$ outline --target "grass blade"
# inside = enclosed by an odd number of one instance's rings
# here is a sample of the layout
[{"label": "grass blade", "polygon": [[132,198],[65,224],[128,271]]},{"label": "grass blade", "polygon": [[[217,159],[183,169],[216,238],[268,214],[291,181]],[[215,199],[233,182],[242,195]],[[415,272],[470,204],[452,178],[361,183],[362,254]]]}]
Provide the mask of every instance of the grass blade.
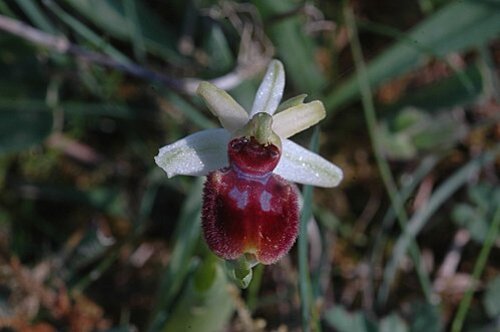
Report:
[{"label": "grass blade", "polygon": [[[319,324],[317,320],[317,315],[313,314],[312,301],[312,291],[311,278],[309,273],[308,252],[308,234],[307,229],[308,223],[312,217],[312,203],[313,190],[312,186],[304,186],[302,194],[303,194],[303,205],[301,214],[299,230],[298,247],[299,283],[299,290],[301,302],[301,309],[302,331],[310,331],[314,325],[316,331],[319,327]],[[311,140],[310,149],[313,151],[317,151],[319,146],[319,131],[317,126],[314,130]]]},{"label": "grass blade", "polygon": [[41,29],[46,32],[53,34],[57,32],[56,28],[52,24],[35,1],[27,0],[17,0],[17,4],[21,7],[24,13],[28,16],[35,26]]},{"label": "grass blade", "polygon": [[429,200],[425,209],[420,210],[412,216],[407,228],[405,229],[396,243],[393,250],[393,254],[384,271],[383,283],[382,283],[379,294],[379,301],[385,301],[388,295],[390,287],[395,277],[396,272],[400,262],[406,252],[409,245],[414,239],[430,218],[444,202],[473,176],[479,172],[482,167],[493,161],[496,156],[500,153],[500,144],[493,149],[472,160],[458,170],[452,175],[442,184],[438,188],[432,195]]},{"label": "grass blade", "polygon": [[[498,235],[500,226],[500,206],[498,206],[494,215],[493,220],[489,229],[487,236],[474,266],[473,272],[472,274],[473,280],[478,280],[484,270],[489,254]],[[460,303],[454,320],[453,321],[451,329],[452,332],[461,332],[466,315],[471,303],[473,294],[473,286],[471,285],[467,290]]]},{"label": "grass blade", "polygon": [[[122,1],[112,0],[65,0],[69,4],[97,26],[116,38],[129,41],[134,37],[129,28],[129,20],[126,14],[126,10]],[[185,63],[185,59],[180,56],[176,50],[176,38],[171,28],[142,1],[133,0],[135,4],[137,16],[140,20],[141,31],[143,36],[145,45],[149,51],[156,54],[165,57],[166,61],[171,61],[178,64]]]},{"label": "grass blade", "polygon": [[[287,74],[291,79],[299,91],[307,91],[312,97],[317,96],[326,83],[324,75],[313,60],[315,47],[313,39],[304,33],[304,26],[298,15],[294,15],[281,20],[278,19],[270,25],[269,34],[277,50],[279,56],[283,61],[287,70]],[[261,12],[268,16],[279,15],[285,13],[295,10],[295,4],[290,1],[266,1],[258,0],[254,2]]]},{"label": "grass blade", "polygon": [[[357,32],[354,16],[351,10],[346,7],[344,12],[347,25],[349,29],[350,41],[358,79],[358,83],[360,87],[365,118],[371,140],[374,153],[378,168],[393,207],[396,212],[397,219],[402,230],[405,231],[408,218],[404,209],[403,204],[388,164],[384,158],[382,145],[376,130],[376,118],[373,100],[367,72],[363,58]],[[422,289],[428,301],[430,300],[431,292],[431,285],[429,277],[420,262],[420,251],[417,244],[412,241],[410,249],[411,256],[415,264],[416,269]]]},{"label": "grass blade", "polygon": [[[401,201],[406,201],[411,195],[415,189],[421,182],[426,175],[431,171],[438,162],[439,158],[431,156],[424,159],[416,171],[412,175],[412,179],[411,183],[404,185],[400,192]],[[375,243],[372,250],[371,261],[373,267],[380,259],[385,244],[387,240],[387,236],[385,233],[392,225],[396,217],[393,207],[389,207],[382,220],[382,223],[380,231],[375,240]]]},{"label": "grass blade", "polygon": [[145,61],[147,51],[145,46],[145,42],[143,37],[140,23],[137,12],[136,3],[134,0],[126,0],[124,5],[125,7],[125,12],[128,19],[131,38],[132,43],[135,57],[141,62]]},{"label": "grass blade", "polygon": [[153,313],[149,331],[156,331],[159,326],[162,326],[168,317],[168,310],[182,286],[184,279],[188,275],[192,254],[200,234],[201,197],[202,177],[192,187],[191,191],[184,204],[178,222],[178,228],[175,235],[177,241],[174,246],[169,264],[161,280],[160,286],[158,290],[156,304]]},{"label": "grass blade", "polygon": [[110,56],[114,59],[122,63],[126,64],[131,63],[130,59],[126,55],[119,51],[115,48],[107,41],[87,27],[80,21],[76,19],[72,16],[66,12],[53,1],[45,2],[46,7],[54,13],[58,18],[72,29],[79,35],[106,54]]},{"label": "grass blade", "polygon": [[[407,72],[421,65],[426,56],[432,56],[441,57],[452,52],[458,52],[485,43],[491,39],[497,37],[500,30],[500,12],[498,2],[488,1],[472,1],[454,1],[429,17],[409,32],[406,39],[397,43],[372,61],[367,68],[367,75],[371,87],[377,86],[385,81]],[[335,110],[344,104],[358,98],[360,91],[356,76],[352,76],[335,89],[324,100],[326,109]],[[421,53],[423,49],[432,50],[432,54]]]}]

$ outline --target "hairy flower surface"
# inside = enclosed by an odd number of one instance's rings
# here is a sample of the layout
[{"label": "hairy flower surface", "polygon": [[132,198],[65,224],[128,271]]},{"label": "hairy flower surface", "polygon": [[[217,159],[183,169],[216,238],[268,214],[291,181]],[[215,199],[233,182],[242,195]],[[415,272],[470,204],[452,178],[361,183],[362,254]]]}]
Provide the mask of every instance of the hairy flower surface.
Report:
[{"label": "hairy flower surface", "polygon": [[283,66],[278,60],[272,60],[256,95],[252,109],[248,113],[226,92],[207,82],[201,83],[197,91],[213,114],[217,116],[223,128],[203,130],[161,148],[154,161],[171,177],[177,175],[208,175],[204,190],[202,221],[204,236],[210,249],[224,259],[235,260],[245,253],[263,264],[271,264],[288,252],[297,237],[298,221],[297,189],[291,182],[327,187],[334,187],[342,180],[342,172],[338,167],[316,154],[290,141],[289,137],[312,126],[325,117],[324,105],[319,101],[304,103],[305,95],[300,95],[279,105],[282,97],[285,81]]},{"label": "hairy flower surface", "polygon": [[229,144],[228,150],[230,161],[230,167],[209,173],[204,189],[203,213],[202,224],[206,241],[211,249],[222,258],[233,260],[245,253],[253,255],[257,261],[266,264],[273,263],[289,251],[297,235],[298,229],[298,216],[297,193],[295,186],[272,172],[280,157],[280,150],[274,145],[262,145],[253,138],[234,138]]}]

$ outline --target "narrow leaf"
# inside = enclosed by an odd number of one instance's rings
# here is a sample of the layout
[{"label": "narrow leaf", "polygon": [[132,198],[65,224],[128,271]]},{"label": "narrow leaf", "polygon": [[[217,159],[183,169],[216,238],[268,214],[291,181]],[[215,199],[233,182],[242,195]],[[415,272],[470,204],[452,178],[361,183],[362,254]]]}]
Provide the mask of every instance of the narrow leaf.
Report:
[{"label": "narrow leaf", "polygon": [[[497,37],[500,30],[500,13],[497,1],[453,1],[443,8],[430,16],[414,28],[402,39],[373,60],[367,68],[370,84],[373,88],[390,79],[407,72],[423,64],[425,59],[431,56],[439,58],[453,52],[460,52],[489,41]],[[338,109],[342,105],[359,97],[359,88],[355,74],[353,75],[334,90],[324,101],[328,110]]]}]

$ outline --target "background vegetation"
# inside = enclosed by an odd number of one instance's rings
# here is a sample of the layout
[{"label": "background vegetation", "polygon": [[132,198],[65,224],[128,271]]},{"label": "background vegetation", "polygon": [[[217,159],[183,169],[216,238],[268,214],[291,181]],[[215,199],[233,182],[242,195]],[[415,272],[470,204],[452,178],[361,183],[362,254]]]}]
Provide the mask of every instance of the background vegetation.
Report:
[{"label": "background vegetation", "polygon": [[[8,0],[0,2],[0,283],[0,325],[3,331],[306,331],[500,331],[499,227],[500,221],[500,84],[500,1],[494,0],[265,1],[53,0]],[[285,98],[303,93],[325,102],[327,117],[318,128],[296,138],[297,142],[314,148],[345,171],[345,179],[338,189],[303,188],[305,204],[299,246],[276,265],[255,268],[249,288],[242,290],[227,276],[223,263],[211,254],[200,237],[199,217],[202,179],[183,177],[168,179],[152,160],[159,147],[200,129],[219,125],[192,92],[199,79],[214,79],[248,108],[267,63],[273,56],[283,61],[288,75]]]}]

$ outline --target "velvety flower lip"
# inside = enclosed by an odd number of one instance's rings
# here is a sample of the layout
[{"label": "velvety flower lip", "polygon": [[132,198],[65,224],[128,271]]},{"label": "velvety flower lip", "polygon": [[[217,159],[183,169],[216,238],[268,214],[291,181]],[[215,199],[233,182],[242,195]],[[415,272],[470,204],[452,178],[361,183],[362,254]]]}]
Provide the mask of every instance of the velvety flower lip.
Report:
[{"label": "velvety flower lip", "polygon": [[202,82],[198,88],[197,93],[205,102],[209,109],[219,120],[223,128],[209,129],[192,134],[173,143],[162,147],[155,159],[156,163],[166,172],[168,177],[179,175],[204,176],[213,171],[228,166],[227,145],[231,139],[238,136],[242,130],[254,116],[260,113],[266,113],[272,116],[272,130],[279,136],[282,153],[281,158],[274,172],[288,181],[322,187],[333,187],[339,184],[343,177],[342,169],[316,154],[287,139],[295,134],[308,128],[322,120],[326,114],[323,104],[319,101],[304,103],[305,95],[301,95],[286,101],[280,105],[285,83],[285,75],[282,63],[274,59],[269,65],[263,80],[258,90],[251,110],[247,111],[240,105],[226,92],[207,82]]}]

